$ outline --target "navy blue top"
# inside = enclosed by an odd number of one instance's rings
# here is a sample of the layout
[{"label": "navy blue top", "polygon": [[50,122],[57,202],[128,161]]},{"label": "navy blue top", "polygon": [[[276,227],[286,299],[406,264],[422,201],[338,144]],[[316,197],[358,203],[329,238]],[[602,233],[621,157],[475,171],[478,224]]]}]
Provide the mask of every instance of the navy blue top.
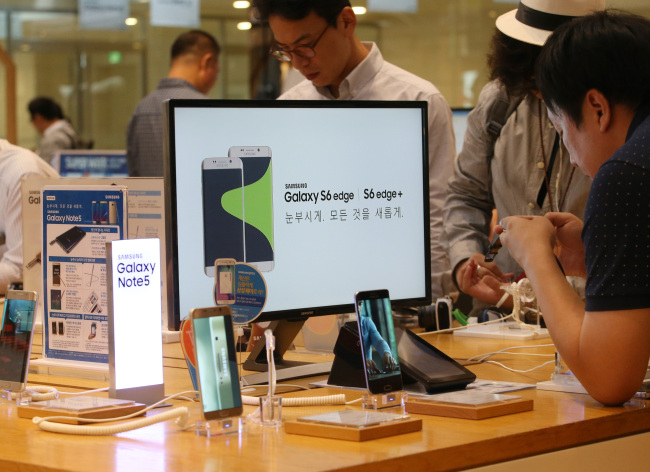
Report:
[{"label": "navy blue top", "polygon": [[650,307],[650,103],[645,103],[640,107],[631,123],[625,142],[599,169],[593,181],[586,208],[582,238],[585,248],[585,257],[587,273],[586,294],[586,311],[626,310]]}]

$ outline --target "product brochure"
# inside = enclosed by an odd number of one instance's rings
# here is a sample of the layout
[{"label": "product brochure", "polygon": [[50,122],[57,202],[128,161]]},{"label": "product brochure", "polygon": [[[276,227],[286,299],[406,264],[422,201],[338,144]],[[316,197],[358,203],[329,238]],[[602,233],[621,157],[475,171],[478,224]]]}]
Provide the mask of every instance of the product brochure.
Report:
[{"label": "product brochure", "polygon": [[125,238],[127,207],[126,188],[117,186],[47,186],[43,188],[43,246],[42,250],[44,307],[43,338],[43,357],[86,362],[108,363],[108,312],[106,272],[106,242]]}]

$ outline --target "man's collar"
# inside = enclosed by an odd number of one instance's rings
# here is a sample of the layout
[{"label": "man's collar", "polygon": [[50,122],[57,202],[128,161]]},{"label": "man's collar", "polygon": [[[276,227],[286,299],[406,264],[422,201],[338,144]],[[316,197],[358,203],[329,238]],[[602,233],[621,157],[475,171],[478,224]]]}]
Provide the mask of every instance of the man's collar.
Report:
[{"label": "man's collar", "polygon": [[[380,51],[374,42],[362,42],[363,46],[369,50],[369,54],[355,67],[341,83],[339,87],[339,100],[347,100],[354,99],[361,89],[378,73],[382,66],[384,61]],[[330,99],[335,99],[328,87],[315,87],[320,94]]]},{"label": "man's collar", "polygon": [[43,136],[49,135],[59,129],[63,128],[65,125],[65,120],[63,119],[59,119],[49,126],[43,131]]},{"label": "man's collar", "polygon": [[630,124],[626,137],[626,143],[631,137],[637,128],[644,120],[650,116],[650,99],[640,104]]}]

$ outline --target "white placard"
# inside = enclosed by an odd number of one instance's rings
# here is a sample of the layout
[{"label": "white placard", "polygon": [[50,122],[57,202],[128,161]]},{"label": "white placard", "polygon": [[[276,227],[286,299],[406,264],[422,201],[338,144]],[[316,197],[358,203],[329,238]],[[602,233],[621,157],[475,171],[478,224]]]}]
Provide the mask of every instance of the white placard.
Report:
[{"label": "white placard", "polygon": [[150,17],[151,25],[156,26],[185,27],[195,28],[200,26],[200,0],[150,0]]},{"label": "white placard", "polygon": [[119,30],[128,28],[125,22],[129,15],[129,0],[78,0],[79,25],[81,29]]},{"label": "white placard", "polygon": [[[161,311],[160,272],[160,239],[117,240],[107,244],[107,269],[109,293],[109,373],[110,379],[109,396],[113,398],[124,398],[149,404],[162,398],[163,382]],[[145,398],[140,394],[146,392]]]}]

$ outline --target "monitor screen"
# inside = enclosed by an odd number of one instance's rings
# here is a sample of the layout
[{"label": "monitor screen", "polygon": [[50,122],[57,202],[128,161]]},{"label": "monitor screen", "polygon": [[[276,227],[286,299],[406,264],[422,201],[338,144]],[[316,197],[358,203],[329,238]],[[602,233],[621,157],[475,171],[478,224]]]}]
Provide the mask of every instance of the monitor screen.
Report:
[{"label": "monitor screen", "polygon": [[276,320],[325,314],[354,312],[354,295],[357,291],[389,289],[394,306],[413,306],[431,303],[430,274],[429,209],[426,102],[172,100],[167,103],[166,118],[169,140],[165,146],[168,225],[168,254],[172,268],[168,271],[169,312],[174,315],[175,326],[194,308],[214,305],[214,259],[228,257],[257,266],[266,280],[268,297],[261,320]]}]

